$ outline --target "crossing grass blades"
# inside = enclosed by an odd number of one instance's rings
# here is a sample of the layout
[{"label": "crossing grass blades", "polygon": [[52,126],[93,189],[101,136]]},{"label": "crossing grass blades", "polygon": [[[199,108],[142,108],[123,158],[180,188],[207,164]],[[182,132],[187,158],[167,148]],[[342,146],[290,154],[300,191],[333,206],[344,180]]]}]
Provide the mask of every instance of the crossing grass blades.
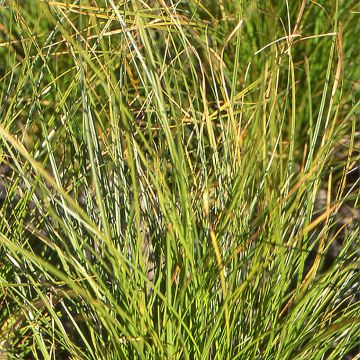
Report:
[{"label": "crossing grass blades", "polygon": [[359,149],[360,9],[358,1],[259,1],[253,0],[231,1],[96,0],[30,1],[2,0],[0,4],[0,359],[352,359],[358,357],[360,332],[359,281]]}]

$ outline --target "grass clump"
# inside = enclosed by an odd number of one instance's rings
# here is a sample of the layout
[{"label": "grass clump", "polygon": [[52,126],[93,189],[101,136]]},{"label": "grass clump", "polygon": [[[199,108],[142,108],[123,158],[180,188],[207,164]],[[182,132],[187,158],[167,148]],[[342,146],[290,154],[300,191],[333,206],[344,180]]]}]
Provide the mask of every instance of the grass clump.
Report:
[{"label": "grass clump", "polygon": [[89,0],[20,2],[5,0],[0,5],[0,198],[0,358],[83,359],[346,359],[357,355],[360,332],[358,255],[359,239],[359,61],[360,9],[356,1],[189,1]]}]

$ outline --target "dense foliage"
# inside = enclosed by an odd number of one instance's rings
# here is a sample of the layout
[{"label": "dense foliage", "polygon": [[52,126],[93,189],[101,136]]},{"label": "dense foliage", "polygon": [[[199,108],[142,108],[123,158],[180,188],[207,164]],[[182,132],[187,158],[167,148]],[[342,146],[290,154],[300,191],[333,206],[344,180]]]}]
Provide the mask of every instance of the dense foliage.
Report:
[{"label": "dense foliage", "polygon": [[357,354],[360,335],[359,274],[359,159],[360,9],[358,1],[232,0],[129,0],[125,1],[105,0],[1,0],[0,11],[0,359],[348,359]]}]

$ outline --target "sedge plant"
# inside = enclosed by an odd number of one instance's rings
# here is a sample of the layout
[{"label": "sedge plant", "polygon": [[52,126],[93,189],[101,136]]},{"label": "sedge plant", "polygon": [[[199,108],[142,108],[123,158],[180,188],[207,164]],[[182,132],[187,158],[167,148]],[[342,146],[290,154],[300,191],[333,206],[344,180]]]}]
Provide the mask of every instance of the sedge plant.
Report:
[{"label": "sedge plant", "polygon": [[356,0],[312,1],[203,0],[195,1],[132,0],[126,1],[104,0],[30,1],[2,0],[0,4],[0,359],[349,359],[356,358],[360,336],[359,277],[359,65],[360,8]]}]

